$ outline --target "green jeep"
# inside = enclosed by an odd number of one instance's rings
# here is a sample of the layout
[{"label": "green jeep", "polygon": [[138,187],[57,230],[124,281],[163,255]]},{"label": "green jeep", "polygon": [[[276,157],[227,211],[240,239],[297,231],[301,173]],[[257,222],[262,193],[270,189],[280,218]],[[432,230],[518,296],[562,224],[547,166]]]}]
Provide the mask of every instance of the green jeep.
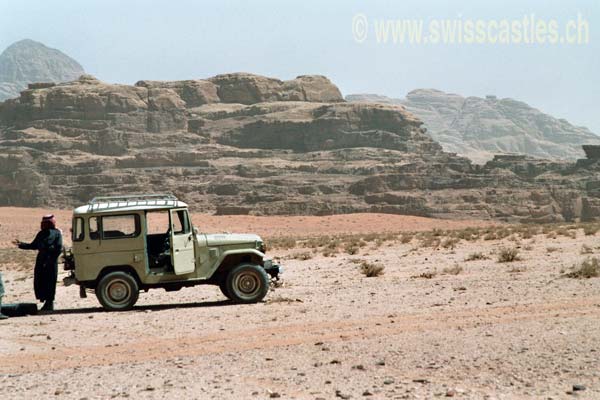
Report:
[{"label": "green jeep", "polygon": [[218,285],[224,295],[236,303],[253,303],[261,301],[267,294],[271,281],[279,279],[280,267],[265,257],[265,244],[259,236],[252,234],[202,234],[192,225],[187,205],[171,195],[157,195],[153,194],[112,197],[95,197],[88,204],[74,209],[72,224],[72,249],[64,251],[65,269],[72,272],[65,280],[65,285],[79,284],[81,297],[85,297],[88,289],[94,291],[104,309],[118,311],[131,309],[137,301],[140,289],[146,291],[152,288],[163,288],[168,291],[176,291],[186,287],[204,284]]}]

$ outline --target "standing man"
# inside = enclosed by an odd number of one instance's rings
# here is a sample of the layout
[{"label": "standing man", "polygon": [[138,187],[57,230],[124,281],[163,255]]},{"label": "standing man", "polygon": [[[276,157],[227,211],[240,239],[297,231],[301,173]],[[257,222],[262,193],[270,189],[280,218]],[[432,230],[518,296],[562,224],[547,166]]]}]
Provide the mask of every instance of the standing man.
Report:
[{"label": "standing man", "polygon": [[12,242],[21,249],[38,251],[34,272],[34,289],[36,298],[41,301],[45,302],[41,310],[46,311],[52,311],[55,297],[56,284],[58,275],[58,265],[57,261],[62,251],[63,246],[61,231],[56,228],[56,220],[53,214],[43,216],[41,224],[41,229],[31,243],[25,243],[18,240]]},{"label": "standing man", "polygon": [[4,292],[4,287],[1,271],[0,273],[0,320],[3,320],[8,318],[9,317],[1,313],[2,304],[2,299],[4,295],[5,291]]}]

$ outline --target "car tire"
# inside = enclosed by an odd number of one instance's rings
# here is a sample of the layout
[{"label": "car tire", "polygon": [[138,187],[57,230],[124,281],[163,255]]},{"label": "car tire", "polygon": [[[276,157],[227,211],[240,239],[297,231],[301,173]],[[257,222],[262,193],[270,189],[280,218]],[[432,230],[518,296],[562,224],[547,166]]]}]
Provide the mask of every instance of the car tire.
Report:
[{"label": "car tire", "polygon": [[261,266],[252,264],[241,264],[232,269],[227,276],[226,283],[227,290],[230,295],[230,299],[237,303],[243,303],[243,304],[260,302],[268,293],[270,281],[266,272]]},{"label": "car tire", "polygon": [[222,279],[218,286],[222,293],[227,299],[231,299],[231,296],[227,288],[227,279]]},{"label": "car tire", "polygon": [[122,271],[116,271],[109,273],[102,277],[96,288],[95,293],[99,301],[103,308],[109,311],[124,311],[132,309],[138,299],[139,293],[139,287],[135,278],[129,273]]}]

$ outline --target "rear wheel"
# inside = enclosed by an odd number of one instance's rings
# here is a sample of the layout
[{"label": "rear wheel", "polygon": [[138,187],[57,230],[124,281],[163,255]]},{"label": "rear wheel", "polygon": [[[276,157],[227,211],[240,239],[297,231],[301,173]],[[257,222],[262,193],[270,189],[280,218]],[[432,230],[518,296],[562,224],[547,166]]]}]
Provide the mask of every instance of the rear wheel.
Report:
[{"label": "rear wheel", "polygon": [[106,310],[113,311],[122,311],[129,310],[136,304],[139,294],[139,288],[137,282],[133,276],[126,272],[120,271],[114,271],[102,277],[95,291],[97,297],[100,303]]},{"label": "rear wheel", "polygon": [[229,273],[226,280],[226,288],[230,299],[238,303],[255,303],[260,301],[267,295],[269,288],[269,278],[265,270],[260,266],[252,264],[244,264],[234,267]]}]

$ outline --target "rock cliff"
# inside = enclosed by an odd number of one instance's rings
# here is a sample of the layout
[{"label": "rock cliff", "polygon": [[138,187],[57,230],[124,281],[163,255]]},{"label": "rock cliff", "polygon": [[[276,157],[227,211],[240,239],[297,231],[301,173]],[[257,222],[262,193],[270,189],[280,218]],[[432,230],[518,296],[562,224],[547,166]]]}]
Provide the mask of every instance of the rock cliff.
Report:
[{"label": "rock cliff", "polygon": [[[382,212],[460,218],[487,218],[524,221],[553,221],[594,218],[600,215],[600,167],[597,159],[590,158],[575,164],[542,160],[525,156],[499,156],[483,166],[474,165],[467,159],[447,152],[427,134],[419,119],[399,105],[345,102],[336,86],[323,76],[301,76],[288,82],[249,74],[226,74],[207,79],[169,82],[141,81],[132,86],[107,84],[87,75],[69,83],[34,83],[18,97],[0,104],[0,205],[68,207],[84,203],[93,196],[145,192],[173,192],[198,210],[223,214],[324,214],[362,212]],[[587,153],[596,154],[591,146]]]},{"label": "rock cliff", "polygon": [[534,157],[573,161],[583,156],[582,145],[589,144],[600,144],[600,138],[586,128],[573,126],[567,120],[554,118],[522,102],[507,98],[499,100],[496,96],[478,97],[465,97],[431,89],[420,89],[409,92],[405,99],[396,99],[375,95],[347,95],[348,101],[371,102],[401,105],[422,120],[430,135],[443,146],[445,150],[465,156],[480,164],[493,158],[494,154],[503,153],[525,154]]}]

